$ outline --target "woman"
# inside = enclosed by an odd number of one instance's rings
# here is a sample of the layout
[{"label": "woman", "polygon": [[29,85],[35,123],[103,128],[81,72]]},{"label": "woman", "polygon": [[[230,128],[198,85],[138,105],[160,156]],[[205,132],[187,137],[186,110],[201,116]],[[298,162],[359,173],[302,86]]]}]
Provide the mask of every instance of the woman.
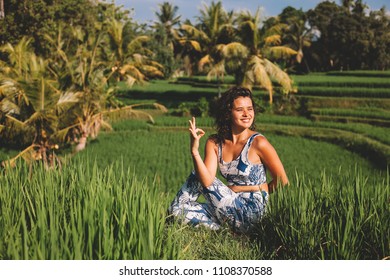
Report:
[{"label": "woman", "polygon": [[[212,229],[219,229],[224,222],[237,231],[246,232],[264,215],[270,192],[274,191],[278,184],[285,185],[289,183],[282,164],[275,150],[265,137],[255,131],[255,104],[250,90],[240,87],[234,87],[225,92],[218,102],[218,110],[216,116],[217,134],[210,136],[205,145],[205,156],[203,161],[198,151],[200,139],[205,135],[204,131],[196,126],[195,117],[190,122],[191,153],[194,165],[194,170],[182,187],[169,207],[169,212],[183,223],[196,226],[203,225]],[[227,186],[216,177],[218,166],[222,175],[227,181]],[[202,204],[196,201],[202,193],[208,202]],[[266,178],[266,167],[273,179],[268,184]]]}]

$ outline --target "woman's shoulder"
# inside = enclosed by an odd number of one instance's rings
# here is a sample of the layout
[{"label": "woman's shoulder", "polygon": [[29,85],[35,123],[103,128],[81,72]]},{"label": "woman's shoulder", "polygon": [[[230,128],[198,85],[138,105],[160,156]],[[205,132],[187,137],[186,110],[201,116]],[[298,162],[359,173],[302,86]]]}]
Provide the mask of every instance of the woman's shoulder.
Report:
[{"label": "woman's shoulder", "polygon": [[266,139],[266,137],[261,133],[257,131],[253,131],[250,137],[251,139],[252,137],[253,141],[261,141],[261,139]]},{"label": "woman's shoulder", "polygon": [[263,148],[269,145],[270,144],[266,137],[261,133],[257,132],[256,132],[251,136],[254,137],[252,145],[253,145],[259,148]]}]

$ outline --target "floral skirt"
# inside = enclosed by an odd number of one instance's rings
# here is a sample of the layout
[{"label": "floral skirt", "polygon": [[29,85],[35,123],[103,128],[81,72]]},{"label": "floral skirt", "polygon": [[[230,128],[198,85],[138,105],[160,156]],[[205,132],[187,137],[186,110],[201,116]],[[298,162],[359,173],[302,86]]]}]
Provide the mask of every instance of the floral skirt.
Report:
[{"label": "floral skirt", "polygon": [[[193,171],[179,191],[169,207],[169,213],[175,217],[181,222],[185,224],[190,224],[194,226],[205,226],[211,229],[219,229],[222,224],[226,223],[235,231],[245,232],[251,229],[261,218],[265,213],[269,197],[268,193],[264,191],[252,192],[243,192],[235,193],[221,181],[216,177],[210,187],[203,187]],[[206,199],[206,203],[199,203],[197,200],[202,193]]]}]

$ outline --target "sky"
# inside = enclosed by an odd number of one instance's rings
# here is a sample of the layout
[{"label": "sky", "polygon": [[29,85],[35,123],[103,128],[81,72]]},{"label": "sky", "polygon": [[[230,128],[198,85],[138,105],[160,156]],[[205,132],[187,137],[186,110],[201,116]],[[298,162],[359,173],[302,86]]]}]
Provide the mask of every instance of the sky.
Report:
[{"label": "sky", "polygon": [[[132,13],[132,18],[140,23],[149,23],[156,20],[155,12],[159,10],[159,3],[168,2],[175,6],[178,6],[178,10],[177,15],[181,15],[181,20],[189,19],[193,22],[195,21],[195,17],[200,15],[199,11],[203,6],[203,2],[210,6],[211,0],[114,0],[114,3],[118,6],[122,5],[124,9],[129,10],[134,9]],[[325,0],[221,0],[223,6],[226,11],[230,11],[249,10],[255,12],[260,6],[264,18],[278,15],[286,6],[291,6],[297,9],[301,8],[305,11],[314,8],[319,3]],[[385,5],[386,9],[389,13],[390,5],[389,0],[362,0],[373,10],[378,10]],[[340,0],[333,1],[340,5]],[[218,3],[218,0],[213,1]]]}]

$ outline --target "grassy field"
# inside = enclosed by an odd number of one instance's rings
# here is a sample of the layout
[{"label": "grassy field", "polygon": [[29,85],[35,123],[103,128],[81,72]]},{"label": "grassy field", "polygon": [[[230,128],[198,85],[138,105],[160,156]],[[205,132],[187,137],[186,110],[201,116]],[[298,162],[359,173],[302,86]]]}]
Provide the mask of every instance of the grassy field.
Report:
[{"label": "grassy field", "polygon": [[28,168],[21,168],[9,171],[0,181],[2,187],[0,199],[1,211],[0,250],[2,259],[262,259],[378,259],[386,257],[389,252],[388,234],[389,228],[389,174],[374,168],[370,162],[359,156],[334,145],[296,137],[279,136],[274,134],[266,135],[280,154],[292,183],[290,187],[283,189],[272,195],[269,213],[253,234],[246,236],[232,234],[228,229],[217,232],[165,224],[166,209],[192,168],[188,150],[188,133],[181,128],[166,129],[137,121],[118,122],[116,131],[104,133],[83,152],[78,154],[61,170],[48,172],[38,166],[30,176]]},{"label": "grassy field", "polygon": [[[217,94],[216,85],[202,77],[179,80],[177,84],[166,81],[156,81],[145,87],[134,88],[130,91],[122,90],[122,99],[125,103],[160,102],[170,108],[168,115],[154,114],[155,124],[139,120],[125,120],[113,123],[113,131],[102,132],[97,139],[89,142],[86,150],[66,160],[63,169],[47,171],[37,164],[32,170],[23,164],[12,170],[3,170],[0,177],[0,259],[381,259],[390,257],[390,176],[388,167],[390,158],[389,128],[384,124],[388,119],[390,99],[386,89],[388,76],[366,74],[367,79],[360,78],[365,72],[341,76],[336,73],[293,77],[303,90],[297,95],[289,113],[273,111],[264,104],[265,109],[257,118],[257,127],[275,147],[286,169],[291,185],[271,195],[268,213],[255,231],[248,235],[235,235],[226,228],[216,232],[168,223],[166,208],[193,168],[189,153],[188,116],[179,117],[169,114],[176,111],[182,102],[191,102],[196,105],[202,97],[210,102]],[[209,116],[196,119],[198,126],[204,128],[209,136],[213,131],[213,121]],[[348,91],[348,87],[382,91],[380,98],[372,98],[365,93]],[[268,95],[259,90],[254,90],[260,104]],[[304,95],[305,87],[319,89],[317,94]],[[0,160],[16,152],[0,149]],[[384,123],[368,123],[361,120],[374,117]],[[274,108],[286,105],[280,99]],[[342,116],[344,121],[329,117]],[[370,82],[358,85],[362,81]]]}]

